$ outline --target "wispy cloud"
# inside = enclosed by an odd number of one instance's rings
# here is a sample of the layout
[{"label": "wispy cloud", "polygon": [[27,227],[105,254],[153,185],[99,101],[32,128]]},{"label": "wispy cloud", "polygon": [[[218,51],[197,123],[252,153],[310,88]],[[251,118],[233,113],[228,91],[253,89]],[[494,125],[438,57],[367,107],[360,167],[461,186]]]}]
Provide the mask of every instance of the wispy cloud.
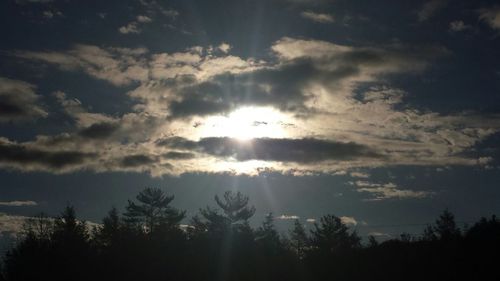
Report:
[{"label": "wispy cloud", "polygon": [[349,174],[351,177],[364,178],[368,178],[371,176],[367,173],[366,173],[354,171]]},{"label": "wispy cloud", "polygon": [[427,1],[426,1],[418,12],[418,20],[421,22],[425,21],[429,19],[442,9],[446,7],[448,3],[448,0],[429,0]]},{"label": "wispy cloud", "polygon": [[16,0],[14,1],[18,4],[26,4],[31,3],[38,4],[36,3],[40,4],[44,4],[54,2],[54,0]]},{"label": "wispy cloud", "polygon": [[123,26],[119,27],[118,31],[123,34],[135,33],[137,34],[142,32],[142,30],[139,26],[152,22],[152,20],[150,17],[143,15],[137,15],[136,20],[129,23]]},{"label": "wispy cloud", "polygon": [[490,8],[483,8],[479,10],[479,19],[485,22],[493,29],[500,29],[500,7],[494,7]]},{"label": "wispy cloud", "polygon": [[429,191],[418,191],[400,188],[395,184],[391,182],[387,183],[374,183],[366,181],[356,181],[354,182],[350,182],[350,184],[356,186],[358,192],[362,192],[371,194],[375,197],[368,199],[368,201],[376,201],[388,199],[407,199],[411,198],[416,199],[420,199],[428,197],[434,194],[433,192]]},{"label": "wispy cloud", "polygon": [[348,226],[355,226],[359,223],[358,222],[354,217],[348,216],[341,216],[340,218],[342,223]]},{"label": "wispy cloud", "polygon": [[0,206],[15,207],[32,206],[37,206],[38,204],[37,202],[29,200],[23,201],[19,201],[15,200],[17,201],[4,201],[0,202]]},{"label": "wispy cloud", "polygon": [[119,86],[129,84],[134,81],[145,81],[148,76],[148,70],[147,66],[140,56],[141,56],[149,51],[143,48],[130,49],[126,48],[102,48],[95,46],[77,44],[71,50],[64,52],[44,52],[18,51],[14,52],[15,56],[26,59],[43,62],[55,65],[64,71],[75,71],[82,70],[86,73],[96,78],[108,81]]},{"label": "wispy cloud", "polygon": [[295,215],[287,215],[283,214],[274,218],[277,218],[275,219],[282,220],[295,220],[300,219],[300,217]]},{"label": "wispy cloud", "polygon": [[465,22],[461,20],[458,20],[450,22],[449,26],[449,30],[453,32],[459,32],[467,30],[473,28],[469,25],[465,24]]},{"label": "wispy cloud", "polygon": [[334,18],[332,15],[324,13],[317,13],[310,11],[303,11],[301,14],[302,17],[306,19],[310,20],[314,22],[321,23],[332,23],[334,22]]}]

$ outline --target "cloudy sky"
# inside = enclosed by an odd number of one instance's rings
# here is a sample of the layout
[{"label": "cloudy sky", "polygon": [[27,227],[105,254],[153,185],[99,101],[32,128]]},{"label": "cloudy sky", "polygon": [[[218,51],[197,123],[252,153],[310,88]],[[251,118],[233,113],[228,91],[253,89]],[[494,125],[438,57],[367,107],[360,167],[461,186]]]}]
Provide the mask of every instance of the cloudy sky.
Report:
[{"label": "cloudy sky", "polygon": [[500,211],[500,5],[494,1],[437,0],[421,1],[267,0],[166,1],[154,0],[106,1],[42,0],[8,0],[0,2],[0,211],[10,220],[42,211],[55,215],[67,203],[75,205],[81,217],[97,222],[113,204],[120,208],[144,186],[160,187],[177,196],[173,204],[195,215],[199,207],[213,204],[213,195],[228,190],[239,190],[250,196],[258,210],[255,223],[272,210],[278,222],[285,225],[296,217],[307,223],[327,213],[337,214],[364,235],[370,233],[383,236],[404,231],[415,232],[448,207],[462,223]]}]

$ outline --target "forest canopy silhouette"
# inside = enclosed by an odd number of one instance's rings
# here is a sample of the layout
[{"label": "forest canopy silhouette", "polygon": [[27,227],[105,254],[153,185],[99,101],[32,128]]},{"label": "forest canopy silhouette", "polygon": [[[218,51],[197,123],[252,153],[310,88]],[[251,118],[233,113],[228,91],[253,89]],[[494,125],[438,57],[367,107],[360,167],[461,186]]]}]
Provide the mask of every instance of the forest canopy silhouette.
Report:
[{"label": "forest canopy silhouette", "polygon": [[146,188],[133,200],[129,200],[124,213],[113,207],[99,225],[90,227],[83,221],[78,220],[74,208],[70,206],[66,207],[58,218],[51,218],[41,214],[28,221],[25,225],[22,237],[3,259],[1,280],[200,280],[260,280],[456,280],[461,277],[467,280],[500,280],[498,265],[500,249],[500,221],[495,217],[483,218],[471,226],[462,229],[457,226],[453,214],[446,210],[436,219],[435,223],[426,227],[419,237],[403,233],[400,237],[379,243],[372,235],[366,242],[337,216],[329,214],[320,218],[309,232],[298,219],[288,234],[279,234],[275,227],[272,214],[268,214],[260,226],[254,230],[248,220],[256,213],[247,196],[229,191],[215,197],[216,208],[208,207],[199,210],[198,214],[191,218],[188,226],[180,224],[186,217],[186,213],[171,206],[174,196],[170,196],[156,188]]}]

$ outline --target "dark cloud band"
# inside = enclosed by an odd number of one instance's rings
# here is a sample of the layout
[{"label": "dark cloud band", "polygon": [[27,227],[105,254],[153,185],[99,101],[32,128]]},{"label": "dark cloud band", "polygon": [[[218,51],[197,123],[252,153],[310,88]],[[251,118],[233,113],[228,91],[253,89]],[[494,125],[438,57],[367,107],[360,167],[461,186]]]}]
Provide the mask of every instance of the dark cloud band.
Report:
[{"label": "dark cloud band", "polygon": [[382,158],[380,154],[366,146],[352,142],[346,143],[310,138],[296,139],[282,139],[262,138],[244,141],[226,137],[217,137],[203,138],[198,141],[193,141],[179,137],[158,140],[157,145],[164,146],[176,149],[194,151],[218,157],[233,157],[239,161],[256,160],[287,162],[308,163],[319,162],[329,160],[352,160],[362,158]]},{"label": "dark cloud band", "polygon": [[42,166],[48,169],[61,169],[82,164],[90,158],[94,158],[98,155],[91,153],[84,153],[76,151],[56,151],[58,152],[45,151],[37,149],[31,149],[21,145],[13,144],[0,144],[0,163],[12,165],[23,165],[30,166],[28,165]]}]

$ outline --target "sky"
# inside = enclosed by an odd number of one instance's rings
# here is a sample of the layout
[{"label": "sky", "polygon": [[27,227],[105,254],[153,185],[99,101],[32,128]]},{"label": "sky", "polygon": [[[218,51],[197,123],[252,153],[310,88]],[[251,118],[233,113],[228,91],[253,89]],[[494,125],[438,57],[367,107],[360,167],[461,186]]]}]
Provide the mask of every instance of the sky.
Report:
[{"label": "sky", "polygon": [[335,214],[363,236],[393,237],[402,232],[417,233],[447,207],[462,225],[500,211],[500,3],[493,1],[430,0],[424,1],[268,0],[161,1],[157,0],[84,1],[68,0],[5,0],[0,3],[0,224],[4,232],[15,232],[23,219],[42,211],[56,216],[66,204],[73,204],[82,219],[98,222],[113,205],[120,209],[144,187],[157,187],[175,196],[174,206],[187,211],[185,223],[203,207],[214,205],[213,195],[229,190],[244,192],[257,210],[252,222],[255,226],[271,211],[283,232],[297,218],[310,227],[322,215]]}]

